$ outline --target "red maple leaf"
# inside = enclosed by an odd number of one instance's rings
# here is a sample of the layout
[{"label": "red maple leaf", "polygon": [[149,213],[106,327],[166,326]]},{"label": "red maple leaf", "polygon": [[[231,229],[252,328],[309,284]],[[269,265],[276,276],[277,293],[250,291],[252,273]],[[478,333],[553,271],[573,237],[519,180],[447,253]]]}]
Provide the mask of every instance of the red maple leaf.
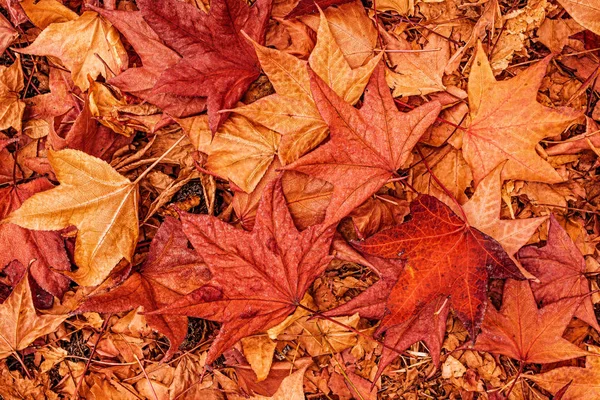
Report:
[{"label": "red maple leaf", "polygon": [[334,226],[314,225],[301,232],[296,229],[283,196],[280,179],[276,179],[265,187],[252,232],[237,229],[215,217],[182,213],[181,217],[184,231],[195,249],[202,257],[213,273],[212,283],[193,292],[156,313],[193,316],[221,322],[222,327],[207,356],[207,363],[211,363],[225,350],[242,338],[267,329],[283,321],[298,305],[315,278],[322,273],[330,261],[329,250],[334,231]]},{"label": "red maple leaf", "polygon": [[527,281],[520,282],[508,279],[504,289],[502,308],[500,312],[492,308],[489,309],[483,322],[482,331],[475,344],[475,349],[508,356],[526,363],[551,363],[587,355],[588,353],[562,337],[565,330],[581,300],[580,298],[565,299],[538,309],[530,287]]},{"label": "red maple leaf", "polygon": [[[91,311],[116,313],[131,310],[141,306],[148,312],[167,306],[182,296],[191,292],[209,281],[211,277],[211,273],[196,252],[189,248],[187,238],[183,232],[179,221],[171,217],[167,217],[157,232],[150,246],[148,257],[139,270],[134,272],[118,287],[108,292],[89,297],[78,307],[77,312]],[[186,316],[172,315],[151,314],[146,316],[148,325],[165,335],[170,340],[170,349],[164,357],[169,358],[176,352],[186,335],[188,322]]]},{"label": "red maple leaf", "polygon": [[[36,231],[26,229],[14,224],[5,223],[0,225],[0,271],[14,260],[18,260],[23,266],[30,266],[30,272],[36,283],[45,291],[57,297],[62,297],[68,288],[69,279],[54,270],[70,270],[71,264],[66,253],[63,240],[58,232]],[[40,178],[33,181],[0,189],[0,220],[6,217],[13,211],[19,208],[25,200],[36,193],[48,190],[54,187],[46,178]]]},{"label": "red maple leaf", "polygon": [[586,322],[596,330],[600,331],[594,310],[590,294],[590,284],[585,274],[586,270],[586,264],[582,254],[566,232],[560,225],[553,214],[550,219],[550,225],[547,245],[541,248],[534,246],[527,246],[520,250],[518,254],[519,260],[525,268],[535,276],[540,282],[531,284],[536,299],[544,304],[553,303],[565,298],[576,297],[581,298],[581,303],[575,313],[576,317]]},{"label": "red maple leaf", "polygon": [[484,314],[487,303],[487,290],[488,278],[523,278],[517,267],[497,241],[470,226],[462,220],[447,206],[432,196],[421,195],[411,203],[412,220],[395,227],[382,231],[362,242],[355,242],[354,246],[363,253],[388,258],[400,258],[406,260],[406,266],[392,290],[387,303],[388,314],[383,319],[379,332],[407,321],[427,304],[441,296],[449,298],[450,307],[454,310],[470,332],[471,337],[475,337]]},{"label": "red maple leaf", "polygon": [[434,122],[440,110],[440,103],[436,101],[427,103],[407,113],[400,112],[396,107],[386,82],[384,68],[380,65],[374,71],[365,92],[364,103],[360,110],[353,107],[341,98],[319,77],[311,70],[311,89],[319,112],[330,127],[330,141],[286,167],[330,182],[334,185],[333,196],[326,212],[325,223],[336,223],[365,201],[384,185],[407,161],[413,148],[429,126]]},{"label": "red maple leaf", "polygon": [[261,69],[253,45],[244,37],[244,33],[255,42],[263,44],[266,28],[270,13],[272,0],[259,0],[251,7],[243,0],[215,0],[211,2],[210,12],[206,14],[189,4],[176,0],[139,0],[137,3],[145,20],[165,43],[183,57],[180,61],[165,70],[161,75],[154,89],[154,93],[168,93],[174,95],[193,97],[207,97],[207,103],[210,128],[214,134],[230,113],[217,113],[223,109],[230,109],[237,103],[253,81],[259,77]]}]

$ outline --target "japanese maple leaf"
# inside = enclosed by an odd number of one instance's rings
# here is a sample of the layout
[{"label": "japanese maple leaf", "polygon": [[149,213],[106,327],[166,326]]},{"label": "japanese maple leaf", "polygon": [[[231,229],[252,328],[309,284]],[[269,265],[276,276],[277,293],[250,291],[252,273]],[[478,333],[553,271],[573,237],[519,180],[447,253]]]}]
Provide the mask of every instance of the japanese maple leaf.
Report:
[{"label": "japanese maple leaf", "polygon": [[[563,395],[560,400],[570,400],[595,399],[600,391],[600,349],[597,347],[590,346],[590,350],[594,352],[586,357],[586,368],[581,368],[572,366],[568,366],[556,368],[544,373],[535,375],[526,375],[527,379],[531,380],[544,389],[555,395],[554,399],[557,399],[559,392],[563,390]],[[567,390],[563,389],[568,385]]]},{"label": "japanese maple leaf", "polygon": [[207,356],[207,363],[211,363],[225,350],[242,338],[277,325],[293,312],[316,277],[322,273],[331,259],[329,249],[335,227],[312,226],[301,232],[296,229],[289,213],[281,187],[281,180],[277,179],[266,186],[257,213],[253,232],[237,229],[215,217],[182,213],[181,218],[184,231],[197,251],[209,267],[213,274],[212,284],[199,289],[157,312],[162,314],[194,316],[220,322],[222,327]]},{"label": "japanese maple leaf", "polygon": [[260,74],[260,66],[252,45],[243,35],[242,30],[250,39],[263,44],[267,22],[270,14],[272,0],[259,0],[251,7],[243,0],[216,0],[211,2],[209,15],[204,13],[192,5],[176,0],[141,0],[137,2],[145,20],[164,42],[183,57],[179,62],[163,71],[153,92],[192,97],[206,97],[211,130],[215,132],[227,117],[229,113],[218,113],[219,110],[231,108],[238,102],[249,86]]},{"label": "japanese maple leaf", "polygon": [[578,297],[582,302],[574,313],[576,317],[586,322],[596,330],[600,330],[591,299],[590,290],[590,284],[585,274],[586,270],[586,264],[582,254],[566,232],[560,225],[554,216],[551,216],[547,246],[539,248],[535,246],[528,246],[519,251],[518,256],[522,265],[538,279],[539,283],[532,282],[532,288],[536,299],[544,304],[553,303],[565,298]]},{"label": "japanese maple leaf", "polygon": [[[145,311],[153,311],[171,304],[180,297],[197,289],[210,280],[211,273],[196,252],[189,248],[187,238],[183,232],[180,222],[172,217],[167,217],[157,232],[151,244],[147,259],[138,271],[134,272],[118,287],[106,293],[95,295],[88,298],[79,306],[76,312],[84,312],[91,311],[116,313],[130,310],[142,306]],[[186,316],[160,314],[146,316],[147,324],[169,338],[170,347],[165,357],[170,358],[176,351],[185,338],[188,322]]]},{"label": "japanese maple leaf", "polygon": [[562,181],[561,177],[552,166],[538,155],[535,148],[539,141],[546,137],[558,135],[582,114],[578,111],[567,107],[551,108],[544,106],[536,101],[537,92],[551,58],[549,56],[508,80],[498,82],[495,78],[482,46],[479,42],[468,82],[468,95],[470,111],[470,120],[468,128],[463,135],[462,151],[465,159],[472,171],[476,185],[497,166],[503,161],[508,160],[503,173],[503,179],[527,180],[554,183]]},{"label": "japanese maple leaf", "polygon": [[332,197],[326,213],[325,224],[335,223],[347,215],[384,185],[408,159],[414,146],[425,131],[435,120],[440,110],[440,102],[430,102],[407,113],[398,112],[386,83],[383,66],[379,66],[374,72],[365,91],[364,103],[361,109],[357,110],[342,99],[312,71],[311,74],[311,88],[317,107],[323,118],[329,126],[331,136],[330,141],[286,167],[327,181],[335,185]]},{"label": "japanese maple leaf", "polygon": [[482,327],[482,331],[479,335],[475,344],[475,349],[508,356],[525,363],[551,363],[587,355],[588,353],[562,337],[565,330],[581,300],[577,298],[564,299],[538,309],[528,281],[519,281],[509,280],[505,283],[502,306],[500,312],[491,307],[487,312]]},{"label": "japanese maple leaf", "polygon": [[353,243],[356,248],[363,253],[386,258],[401,259],[406,260],[406,266],[392,290],[387,302],[387,309],[391,312],[384,317],[379,332],[406,321],[418,312],[424,305],[441,296],[449,298],[450,307],[454,310],[474,338],[484,315],[487,302],[486,294],[488,277],[497,278],[505,278],[510,277],[522,279],[522,275],[512,260],[495,240],[470,226],[453,213],[451,209],[434,197],[427,195],[421,195],[411,203],[412,220],[381,232],[362,242]]},{"label": "japanese maple leaf", "polygon": [[[25,266],[29,266],[30,273],[37,284],[47,292],[57,297],[62,297],[68,288],[69,279],[52,270],[60,270],[69,271],[71,267],[61,236],[58,232],[36,231],[26,229],[14,224],[0,224],[0,248],[4,250],[0,251],[0,270],[15,259]],[[24,201],[36,193],[52,189],[54,186],[46,179],[40,178],[23,184],[6,187],[0,190],[0,219],[4,218],[22,205]]]},{"label": "japanese maple leaf", "polygon": [[202,112],[206,107],[206,99],[202,97],[179,96],[169,93],[155,93],[153,90],[161,75],[164,71],[180,62],[181,56],[164,44],[160,38],[145,21],[140,11],[132,12],[102,9],[94,7],[93,9],[111,22],[128,40],[142,60],[143,66],[128,69],[108,81],[111,85],[141,98],[159,107],[167,113],[176,117],[188,116]]}]

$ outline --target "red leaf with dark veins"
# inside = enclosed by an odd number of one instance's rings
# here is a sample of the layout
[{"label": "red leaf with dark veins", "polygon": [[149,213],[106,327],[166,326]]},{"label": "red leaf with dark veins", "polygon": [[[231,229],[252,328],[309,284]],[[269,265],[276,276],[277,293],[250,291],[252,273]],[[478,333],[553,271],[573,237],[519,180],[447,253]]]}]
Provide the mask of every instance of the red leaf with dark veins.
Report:
[{"label": "red leaf with dark veins", "polygon": [[395,227],[382,231],[363,242],[354,242],[354,246],[363,253],[387,258],[402,259],[406,260],[406,265],[388,299],[387,306],[390,313],[385,316],[379,329],[379,333],[407,321],[427,304],[440,296],[449,298],[450,307],[454,310],[474,339],[482,321],[487,303],[487,291],[488,277],[524,279],[517,267],[498,242],[462,221],[449,207],[432,196],[420,195],[411,205],[412,220]]},{"label": "red leaf with dark veins", "polygon": [[332,258],[328,253],[334,232],[334,226],[314,225],[299,233],[291,217],[282,191],[280,177],[266,186],[258,209],[254,228],[252,232],[237,229],[215,217],[182,213],[181,217],[184,231],[213,273],[211,284],[197,290],[178,301],[156,312],[161,314],[194,316],[220,322],[222,326],[207,355],[207,363],[211,363],[221,354],[242,338],[265,330],[278,324],[294,311],[315,278],[323,272]]},{"label": "red leaf with dark veins", "polygon": [[527,246],[519,251],[518,256],[522,265],[538,279],[539,283],[532,282],[532,289],[536,299],[544,304],[550,304],[565,298],[580,297],[582,301],[575,313],[576,317],[587,323],[599,332],[600,330],[591,299],[590,284],[586,276],[586,264],[582,254],[567,233],[560,225],[553,214],[550,219],[550,225],[547,245],[540,248],[533,246]]}]

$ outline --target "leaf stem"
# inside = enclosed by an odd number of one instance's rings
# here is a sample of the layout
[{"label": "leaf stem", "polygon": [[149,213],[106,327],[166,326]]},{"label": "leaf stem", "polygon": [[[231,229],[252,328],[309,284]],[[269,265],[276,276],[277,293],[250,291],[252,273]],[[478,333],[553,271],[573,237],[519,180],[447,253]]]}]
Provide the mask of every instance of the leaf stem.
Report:
[{"label": "leaf stem", "polygon": [[155,161],[143,172],[136,179],[133,183],[133,184],[137,184],[138,183],[157,165],[176,147],[180,144],[183,139],[186,138],[186,134],[183,134],[180,138]]}]

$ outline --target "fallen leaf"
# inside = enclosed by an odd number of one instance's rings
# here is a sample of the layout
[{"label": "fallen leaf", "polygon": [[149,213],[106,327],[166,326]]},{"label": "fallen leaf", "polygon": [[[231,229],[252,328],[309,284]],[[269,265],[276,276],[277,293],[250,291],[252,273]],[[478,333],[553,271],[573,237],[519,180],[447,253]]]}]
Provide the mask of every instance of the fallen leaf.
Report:
[{"label": "fallen leaf", "polygon": [[[108,79],[112,74],[118,73],[128,65],[127,53],[120,40],[118,32],[96,12],[86,11],[75,20],[66,22],[50,24],[36,39],[31,45],[18,51],[22,53],[41,56],[52,56],[60,59],[64,66],[70,70],[75,84],[83,90],[87,90],[89,86],[88,75],[94,80],[100,75]],[[73,32],[79,32],[75,36]]]},{"label": "fallen leaf", "polygon": [[366,89],[364,104],[360,110],[354,108],[342,99],[322,80],[315,73],[311,73],[311,86],[319,111],[331,129],[331,138],[329,142],[285,168],[297,171],[328,181],[335,186],[325,219],[326,224],[337,222],[372,195],[392,177],[406,162],[410,156],[412,149],[428,126],[432,124],[440,110],[439,102],[428,103],[406,114],[397,110],[385,81],[383,67],[377,67]]},{"label": "fallen leaf", "polygon": [[290,13],[286,17],[287,19],[294,18],[303,15],[308,14],[315,13],[326,8],[331,6],[345,4],[354,0],[300,0]]},{"label": "fallen leaf", "polygon": [[586,360],[586,368],[582,368],[569,366],[556,368],[544,373],[536,375],[526,375],[526,378],[531,380],[546,390],[556,395],[560,390],[570,383],[569,387],[563,394],[562,400],[569,400],[590,399],[597,395],[600,389],[600,360],[598,347],[590,346],[591,354],[587,355]]},{"label": "fallen leaf", "polygon": [[440,36],[448,36],[447,30],[444,34],[439,32],[431,33],[426,39],[426,44],[420,52],[411,47],[410,43],[404,39],[395,37],[383,29],[379,29],[386,44],[387,56],[390,63],[391,69],[386,71],[386,79],[394,97],[398,97],[429,94],[434,92],[446,90],[442,80],[444,70],[450,55],[449,41]]},{"label": "fallen leaf", "polygon": [[18,55],[15,62],[10,67],[0,66],[0,130],[4,130],[13,127],[19,132],[22,130],[22,119],[25,108],[25,104],[21,99],[20,93],[24,87],[24,80],[20,58]]},{"label": "fallen leaf", "polygon": [[80,151],[70,150],[48,151],[48,158],[61,185],[50,190],[35,194],[24,202],[22,206],[1,222],[15,224],[28,229],[41,230],[58,230],[73,225],[77,226],[78,230],[75,248],[75,262],[79,269],[74,272],[61,272],[83,286],[97,285],[102,282],[122,258],[130,261],[137,241],[138,231],[137,200],[138,196],[137,185],[119,174],[105,162]]},{"label": "fallen leaf", "polygon": [[508,356],[524,363],[552,363],[590,354],[561,337],[565,330],[581,300],[577,298],[564,299],[538,309],[528,281],[518,281],[508,280],[504,288],[502,307],[499,313],[491,306],[487,311],[482,327],[482,331],[477,338],[475,349]]},{"label": "fallen leaf", "polygon": [[[188,240],[182,230],[181,223],[172,217],[167,217],[158,230],[151,244],[148,257],[140,269],[134,272],[119,286],[107,292],[89,297],[79,306],[76,312],[87,312],[91,311],[109,313],[128,311],[141,306],[146,313],[166,306],[172,303],[182,296],[191,292],[209,281],[211,276],[210,272],[199,256],[191,249],[187,248]],[[186,337],[188,323],[185,316],[156,315],[146,314],[146,320],[150,326],[169,338],[170,346],[164,360],[170,359]]]},{"label": "fallen leaf", "polygon": [[78,18],[78,14],[68,8],[58,1],[54,0],[23,0],[19,3],[25,13],[34,25],[41,29],[45,29],[50,25],[54,23],[62,23],[72,21]]},{"label": "fallen leaf", "polygon": [[576,21],[584,27],[590,30],[600,36],[600,5],[594,0],[557,0],[571,16]]},{"label": "fallen leaf", "polygon": [[[71,264],[66,253],[63,240],[58,232],[31,231],[14,224],[0,224],[0,248],[4,249],[0,254],[0,271],[13,260],[18,260],[23,266],[29,266],[30,273],[37,284],[47,292],[57,297],[62,297],[68,288],[69,280],[54,270],[69,271]],[[52,189],[53,185],[46,178],[40,178],[33,181],[0,189],[0,218],[4,218],[17,209],[29,198],[37,193]]]},{"label": "fallen leaf", "polygon": [[0,52],[3,53],[14,41],[18,36],[18,32],[14,28],[10,22],[2,15],[0,18]]},{"label": "fallen leaf", "polygon": [[287,377],[283,379],[279,388],[272,396],[268,397],[257,395],[250,398],[252,400],[304,400],[305,398],[303,383],[305,372],[308,366],[299,369]]},{"label": "fallen leaf", "polygon": [[207,363],[211,363],[225,350],[242,338],[265,330],[279,323],[292,313],[315,278],[323,272],[331,258],[328,253],[335,227],[313,226],[300,233],[296,229],[290,216],[282,193],[280,179],[268,184],[263,193],[254,228],[251,233],[233,227],[214,217],[182,213],[181,217],[184,231],[197,251],[213,273],[213,283],[199,289],[155,313],[194,316],[221,322],[222,326],[208,353]]},{"label": "fallen leaf", "polygon": [[579,111],[565,107],[551,109],[536,102],[536,95],[550,60],[549,56],[508,80],[499,82],[495,79],[481,43],[479,41],[469,79],[468,86],[470,113],[468,130],[464,131],[462,147],[464,158],[471,168],[476,185],[498,165],[504,160],[508,160],[503,171],[503,178],[557,183],[563,180],[553,167],[536,153],[535,147],[541,139],[559,134],[581,115]]},{"label": "fallen leaf", "polygon": [[24,276],[14,288],[12,293],[4,303],[0,304],[0,315],[3,322],[0,326],[0,359],[4,359],[12,354],[16,351],[25,349],[37,338],[53,332],[67,317],[67,315],[37,315],[36,311],[34,307],[29,283],[28,272]]},{"label": "fallen leaf", "polygon": [[[283,135],[279,153],[279,158],[284,165],[294,161],[307,152],[313,149],[327,137],[328,127],[321,115],[313,93],[311,92],[310,77],[307,67],[307,62],[296,58],[284,52],[260,46],[255,44],[256,53],[263,69],[274,87],[276,94],[265,97],[245,106],[239,107],[231,111],[241,114]],[[309,58],[308,64],[316,74],[323,79],[326,85],[347,102],[353,104],[358,101],[380,57],[374,57],[362,67],[352,69],[335,40],[325,15],[321,13],[316,45]]]},{"label": "fallen leaf", "polygon": [[578,298],[581,302],[576,311],[574,316],[587,323],[595,329],[600,330],[590,295],[590,284],[586,276],[586,264],[582,254],[566,232],[560,225],[554,216],[551,216],[547,244],[542,248],[532,245],[524,248],[518,253],[518,257],[523,266],[538,279],[540,283],[532,282],[531,286],[537,301],[545,305],[573,297]]},{"label": "fallen leaf", "polygon": [[475,337],[484,315],[487,302],[487,277],[500,278],[522,278],[521,273],[497,241],[470,226],[453,213],[447,206],[433,197],[421,194],[411,205],[412,220],[381,232],[362,242],[352,243],[360,252],[381,257],[406,260],[405,268],[391,292],[386,305],[391,312],[384,317],[378,332],[382,332],[411,318],[426,304],[440,296],[449,297],[449,305],[456,313],[470,333],[471,337]]},{"label": "fallen leaf", "polygon": [[159,107],[164,111],[177,117],[184,117],[204,111],[206,107],[206,99],[202,97],[179,96],[168,93],[155,93],[153,90],[162,73],[179,62],[182,58],[176,52],[164,44],[162,40],[143,18],[141,11],[131,12],[93,8],[113,24],[130,42],[142,60],[143,65],[127,69],[115,77],[109,79],[109,83],[124,91],[135,95]]},{"label": "fallen leaf", "polygon": [[498,241],[507,253],[511,256],[515,255],[519,249],[527,243],[537,229],[547,218],[545,217],[506,220],[500,219],[500,214],[502,201],[501,196],[502,182],[501,175],[504,165],[502,164],[497,167],[487,176],[483,178],[469,201],[465,204],[462,207],[469,223],[478,230]]},{"label": "fallen leaf", "polygon": [[259,77],[260,70],[257,58],[250,42],[243,36],[242,31],[255,42],[264,43],[264,37],[271,6],[271,0],[259,0],[251,7],[241,0],[215,0],[211,2],[210,12],[206,14],[193,6],[176,0],[139,0],[138,5],[145,20],[164,42],[183,57],[180,61],[166,69],[160,76],[153,93],[165,93],[182,96],[207,98],[210,130],[214,133],[228,117],[228,113],[219,113],[220,110],[229,109],[237,103],[253,81]]},{"label": "fallen leaf", "polygon": [[260,382],[266,379],[269,374],[273,360],[273,356],[277,343],[269,338],[269,337],[265,335],[263,336],[251,336],[241,339],[241,343],[244,355],[257,377],[256,382]]},{"label": "fallen leaf", "polygon": [[209,127],[209,119],[205,115],[177,120],[199,151],[209,155],[204,167],[217,175],[230,180],[247,193],[251,193],[256,187],[274,160],[280,143],[280,135],[264,126],[256,125],[242,115],[234,115],[222,124],[212,139],[212,133]]}]

